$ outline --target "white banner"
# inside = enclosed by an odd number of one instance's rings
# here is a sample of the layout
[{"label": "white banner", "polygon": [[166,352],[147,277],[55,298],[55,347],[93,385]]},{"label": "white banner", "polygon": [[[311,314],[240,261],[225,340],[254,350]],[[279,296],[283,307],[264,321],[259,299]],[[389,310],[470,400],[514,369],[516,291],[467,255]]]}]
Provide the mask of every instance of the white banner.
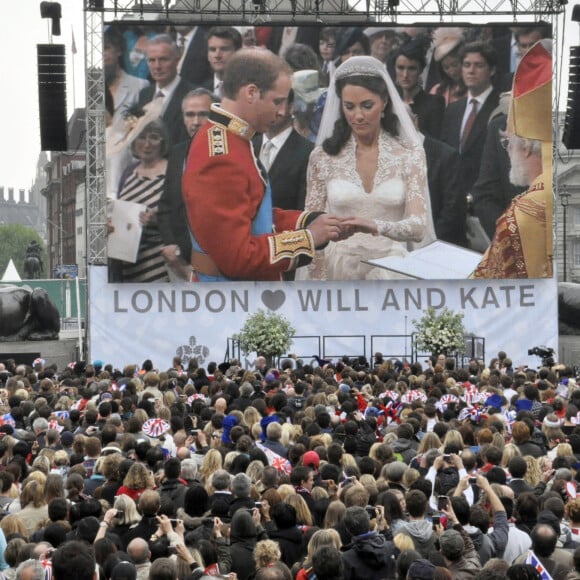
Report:
[{"label": "white banner", "polygon": [[[363,281],[313,283],[309,282],[193,284],[108,284],[107,268],[93,266],[89,269],[90,313],[90,359],[100,359],[117,367],[151,358],[156,368],[170,368],[173,355],[180,354],[187,358],[197,355],[203,367],[210,361],[222,362],[226,351],[228,338],[240,330],[247,316],[259,309],[272,310],[288,318],[298,332],[292,349],[305,359],[318,353],[318,336],[326,336],[321,355],[336,359],[345,354],[351,356],[365,354],[370,359],[375,351],[410,355],[410,349],[397,339],[376,338],[371,341],[371,335],[405,335],[413,333],[413,320],[419,319],[426,307],[447,308],[464,314],[464,325],[468,333],[485,338],[485,355],[488,360],[504,349],[515,365],[526,364],[536,367],[540,362],[538,358],[527,354],[528,349],[541,345],[557,349],[558,331],[556,280],[552,279],[531,280]],[[244,361],[250,367],[255,357],[251,355]]]}]

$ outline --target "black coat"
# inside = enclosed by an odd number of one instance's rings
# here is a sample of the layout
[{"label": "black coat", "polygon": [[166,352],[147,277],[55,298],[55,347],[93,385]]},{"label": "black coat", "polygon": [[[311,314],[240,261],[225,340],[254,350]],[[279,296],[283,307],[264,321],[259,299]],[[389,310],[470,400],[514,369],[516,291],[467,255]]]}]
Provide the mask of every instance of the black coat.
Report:
[{"label": "black coat", "polygon": [[306,551],[304,543],[303,532],[297,527],[280,530],[276,529],[268,529],[269,538],[278,542],[282,554],[281,559],[290,569],[295,562],[299,561],[306,555]]},{"label": "black coat", "polygon": [[418,122],[419,130],[424,134],[438,139],[440,137],[445,106],[445,101],[443,97],[439,95],[431,95],[422,90],[413,97],[411,105],[411,109],[418,118]]},{"label": "black coat", "polygon": [[181,184],[184,165],[191,140],[186,140],[172,147],[169,154],[163,191],[158,204],[158,212],[157,216],[158,226],[164,245],[178,245],[180,249],[182,258],[189,264],[191,256],[191,241],[188,218],[183,198]]},{"label": "black coat", "polygon": [[[268,172],[268,176],[272,192],[272,198],[273,206],[281,209],[296,210],[303,210],[305,205],[306,189],[306,177],[310,154],[314,148],[314,144],[293,129],[286,141],[276,156]],[[263,141],[260,136],[255,143],[255,149],[258,155]]]},{"label": "black coat", "polygon": [[164,513],[169,514],[171,518],[175,518],[178,509],[183,507],[185,497],[188,487],[178,480],[165,480],[158,490],[161,500],[161,504],[165,509]]},{"label": "black coat", "polygon": [[508,153],[502,146],[500,141],[501,137],[500,132],[506,129],[507,115],[501,114],[489,121],[483,150],[479,175],[471,191],[473,199],[475,213],[490,239],[493,239],[497,220],[505,210],[516,195],[523,192],[526,188],[513,186],[509,180],[510,162]]},{"label": "black coat", "polygon": [[343,553],[344,572],[343,577],[344,580],[350,580],[369,579],[378,580],[394,578],[395,562],[395,545],[391,542],[387,542],[383,536],[375,533],[369,533],[371,534],[355,537],[349,549]]},{"label": "black coat", "polygon": [[[460,153],[460,167],[461,185],[460,190],[469,194],[479,174],[484,145],[486,136],[488,119],[498,103],[500,94],[494,89],[489,95],[479,111],[465,144]],[[467,105],[467,96],[457,101],[449,104],[445,111],[440,139],[455,149],[460,151],[461,129],[463,118]]]},{"label": "black coat", "polygon": [[213,73],[209,64],[207,56],[207,43],[206,32],[202,27],[198,27],[192,40],[189,44],[187,51],[183,58],[180,74],[181,77],[196,87],[202,84],[208,77],[213,76]]},{"label": "black coat", "polygon": [[432,213],[437,239],[460,245],[466,245],[465,225],[466,213],[466,201],[465,192],[461,190],[461,183],[459,167],[460,161],[458,152],[450,146],[425,134],[424,147],[427,164],[427,175]]}]

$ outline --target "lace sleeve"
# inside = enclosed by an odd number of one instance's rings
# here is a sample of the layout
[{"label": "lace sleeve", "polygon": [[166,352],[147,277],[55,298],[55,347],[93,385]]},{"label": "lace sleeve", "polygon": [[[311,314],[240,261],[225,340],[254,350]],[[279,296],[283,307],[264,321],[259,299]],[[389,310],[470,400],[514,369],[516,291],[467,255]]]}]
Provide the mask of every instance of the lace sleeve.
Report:
[{"label": "lace sleeve", "polygon": [[316,148],[311,155],[308,166],[307,173],[307,192],[305,206],[305,211],[327,211],[326,205],[327,199],[326,185],[327,175],[327,165],[324,160],[326,156],[321,148]]},{"label": "lace sleeve", "polygon": [[424,151],[418,147],[408,150],[401,165],[406,191],[405,210],[403,219],[396,221],[389,221],[375,220],[379,235],[385,236],[398,241],[406,241],[421,242],[427,236],[431,237],[432,221],[430,214],[430,206],[428,198],[428,191],[426,171],[426,163]]},{"label": "lace sleeve", "polygon": [[[305,211],[327,211],[327,202],[326,181],[328,177],[328,160],[325,154],[321,148],[315,148],[310,157],[307,172],[307,190],[305,206]],[[310,264],[297,270],[296,275],[296,280],[326,280],[326,270],[324,258],[324,250],[315,251],[315,256]]]}]

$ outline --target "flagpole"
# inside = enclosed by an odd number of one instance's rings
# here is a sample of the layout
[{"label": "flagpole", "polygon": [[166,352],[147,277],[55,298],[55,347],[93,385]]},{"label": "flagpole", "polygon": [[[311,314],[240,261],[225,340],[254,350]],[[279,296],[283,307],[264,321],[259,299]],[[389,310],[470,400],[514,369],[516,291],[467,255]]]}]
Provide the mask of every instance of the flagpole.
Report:
[{"label": "flagpole", "polygon": [[74,35],[74,31],[71,25],[72,45],[71,43],[72,61],[72,67],[73,97],[73,114],[76,109],[76,93],[75,70],[75,56],[77,51],[76,46]]}]

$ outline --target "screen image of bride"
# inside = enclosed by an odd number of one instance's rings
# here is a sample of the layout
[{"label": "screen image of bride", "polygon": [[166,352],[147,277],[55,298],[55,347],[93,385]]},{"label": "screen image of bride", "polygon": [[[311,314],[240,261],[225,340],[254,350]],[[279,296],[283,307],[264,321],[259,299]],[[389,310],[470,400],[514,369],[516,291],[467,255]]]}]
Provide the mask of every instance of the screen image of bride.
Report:
[{"label": "screen image of bride", "polygon": [[353,235],[343,240],[329,243],[323,251],[319,251],[310,265],[300,270],[298,280],[341,280],[388,279],[402,276],[391,271],[370,265],[364,261],[391,256],[404,256],[413,249],[430,243],[436,239],[430,206],[425,155],[419,135],[383,63],[370,56],[350,57],[337,68],[329,89],[315,148],[311,155],[308,169],[306,211],[326,211],[345,219],[342,224],[344,232]]}]

